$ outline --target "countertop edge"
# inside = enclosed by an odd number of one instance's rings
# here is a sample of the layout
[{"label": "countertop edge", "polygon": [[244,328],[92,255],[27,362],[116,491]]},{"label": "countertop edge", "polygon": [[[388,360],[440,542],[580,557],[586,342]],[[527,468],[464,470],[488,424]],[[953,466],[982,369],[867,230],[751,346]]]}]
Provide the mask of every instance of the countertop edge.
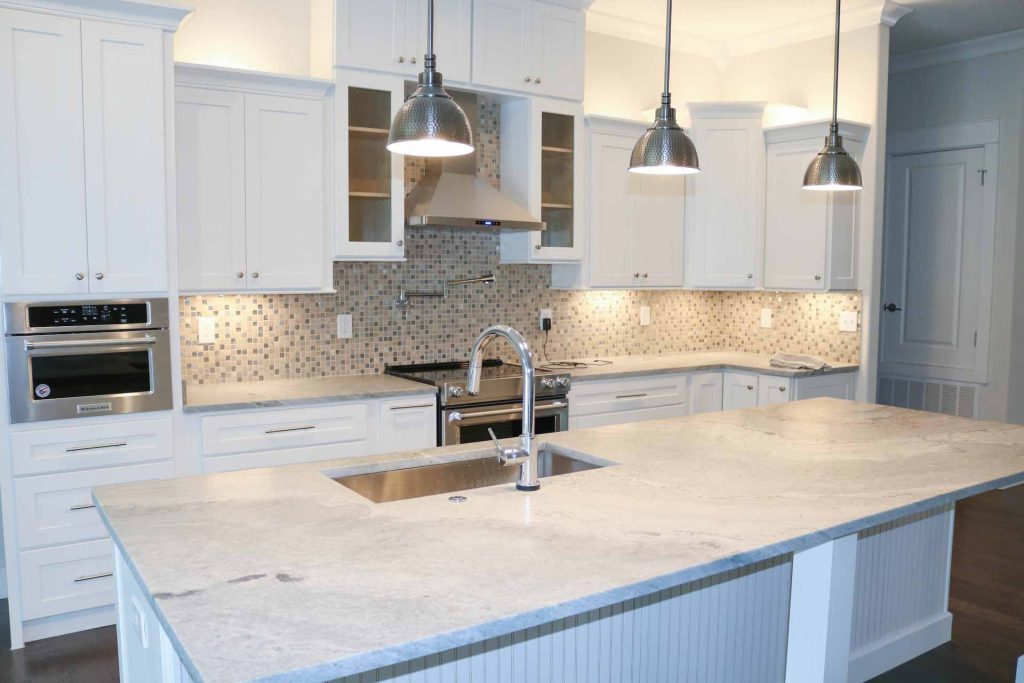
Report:
[{"label": "countertop edge", "polygon": [[208,404],[184,404],[183,409],[184,414],[200,414],[264,408],[296,407],[385,398],[393,398],[407,396],[432,396],[437,394],[437,388],[423,383],[421,390],[414,387],[389,390],[372,391],[344,394],[336,394],[288,399],[274,399]]},{"label": "countertop edge", "polygon": [[571,374],[573,383],[670,374],[681,374],[695,372],[708,372],[734,370],[749,372],[765,375],[796,378],[837,374],[851,373],[859,371],[859,365],[846,365],[818,370],[798,370],[782,368],[769,368],[733,363],[708,363],[709,364],[667,366],[663,368],[635,370],[611,370],[607,372],[597,372],[580,375],[572,374],[572,368],[565,369]]}]

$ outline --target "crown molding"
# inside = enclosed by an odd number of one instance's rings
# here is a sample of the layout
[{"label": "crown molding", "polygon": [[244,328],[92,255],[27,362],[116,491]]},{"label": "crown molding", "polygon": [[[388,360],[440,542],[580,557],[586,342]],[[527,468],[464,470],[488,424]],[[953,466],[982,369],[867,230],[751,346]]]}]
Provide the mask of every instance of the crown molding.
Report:
[{"label": "crown molding", "polygon": [[[673,49],[715,60],[721,70],[735,58],[806,41],[834,35],[835,17],[833,13],[826,13],[800,22],[755,33],[736,40],[721,41],[673,30]],[[587,30],[598,33],[659,46],[664,45],[664,26],[589,10],[587,14]],[[869,0],[855,6],[844,9],[842,13],[842,31],[847,32],[875,25],[885,25],[890,27],[913,10],[892,0]]]},{"label": "crown molding", "polygon": [[895,56],[890,59],[889,71],[893,73],[909,71],[970,59],[978,58],[1006,52],[1024,49],[1024,29],[1020,29],[943,46]]},{"label": "crown molding", "polygon": [[176,30],[184,18],[192,12],[194,8],[171,3],[157,2],[150,0],[0,0],[0,7],[37,11],[50,12],[78,17],[87,17],[105,20],[124,21],[153,26],[172,31]]},{"label": "crown molding", "polygon": [[317,98],[324,96],[335,85],[332,80],[287,75],[251,70],[183,62],[174,62],[175,84],[196,87],[210,87],[245,92],[255,92],[267,94],[285,94]]}]

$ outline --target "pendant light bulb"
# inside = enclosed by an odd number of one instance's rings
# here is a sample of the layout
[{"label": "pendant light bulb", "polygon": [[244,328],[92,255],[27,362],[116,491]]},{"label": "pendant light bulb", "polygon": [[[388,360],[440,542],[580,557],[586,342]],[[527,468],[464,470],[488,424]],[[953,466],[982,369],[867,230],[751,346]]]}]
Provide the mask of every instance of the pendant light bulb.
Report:
[{"label": "pendant light bulb", "polygon": [[387,147],[391,153],[422,157],[447,157],[464,155],[474,152],[470,122],[462,109],[443,88],[442,74],[436,71],[436,58],[433,52],[433,0],[428,0],[428,42],[423,71],[419,76],[417,88],[401,107],[391,124]]},{"label": "pendant light bulb", "polygon": [[836,0],[836,19],[834,65],[833,103],[832,116],[828,135],[823,148],[807,168],[803,182],[803,189],[815,191],[858,191],[863,187],[860,169],[855,160],[848,153],[843,146],[842,138],[838,131],[838,121],[837,117],[840,32],[841,0]]},{"label": "pendant light bulb", "polygon": [[671,105],[671,97],[669,87],[671,48],[672,0],[667,0],[665,52],[664,86],[661,105],[656,115],[654,123],[644,133],[634,146],[631,156],[629,170],[634,173],[656,175],[681,175],[700,172],[698,155],[693,143],[676,121],[676,111]]}]

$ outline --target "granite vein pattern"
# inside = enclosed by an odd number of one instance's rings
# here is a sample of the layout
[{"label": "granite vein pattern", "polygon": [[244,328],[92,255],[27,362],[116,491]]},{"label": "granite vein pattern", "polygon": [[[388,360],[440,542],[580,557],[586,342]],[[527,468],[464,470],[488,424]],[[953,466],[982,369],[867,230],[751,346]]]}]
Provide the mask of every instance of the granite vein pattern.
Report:
[{"label": "granite vein pattern", "polygon": [[611,364],[593,364],[594,358],[579,358],[575,361],[590,364],[585,368],[567,368],[575,381],[624,378],[648,375],[704,371],[729,370],[747,371],[762,374],[786,377],[805,377],[815,375],[854,372],[860,368],[857,364],[829,362],[830,368],[823,370],[797,370],[770,366],[770,355],[730,351],[706,351],[662,354],[609,357],[599,357],[603,361],[611,361]]},{"label": "granite vein pattern", "polygon": [[828,398],[758,408],[544,435],[548,448],[613,466],[544,479],[540,491],[526,495],[505,485],[468,491],[466,504],[450,504],[447,494],[382,504],[372,503],[325,476],[491,456],[480,444],[99,488],[93,494],[116,543],[126,555],[190,671],[201,681],[322,681],[414,658],[625,600],[813,545],[993,488],[1024,481],[1024,428]]},{"label": "granite vein pattern", "polygon": [[436,394],[436,387],[388,375],[351,375],[344,376],[278,380],[201,385],[186,385],[184,412],[204,412],[266,407],[277,407],[297,405],[308,405],[338,401]]}]

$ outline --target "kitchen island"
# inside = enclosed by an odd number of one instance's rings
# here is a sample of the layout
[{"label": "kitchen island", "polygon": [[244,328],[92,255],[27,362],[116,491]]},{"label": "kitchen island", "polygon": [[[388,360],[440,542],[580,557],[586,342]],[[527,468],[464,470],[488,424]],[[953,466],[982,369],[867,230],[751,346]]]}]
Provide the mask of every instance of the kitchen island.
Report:
[{"label": "kitchen island", "polygon": [[541,491],[525,494],[505,485],[461,492],[466,502],[450,503],[450,493],[376,504],[332,480],[336,476],[492,456],[490,448],[480,444],[100,488],[93,494],[115,541],[119,598],[119,643],[126,680],[264,681],[389,680],[557,681],[570,680],[819,681],[864,680],[948,639],[950,620],[946,605],[953,502],[963,497],[1024,481],[1024,428],[821,398],[761,408],[543,435],[541,447],[604,467],[543,479]]}]

